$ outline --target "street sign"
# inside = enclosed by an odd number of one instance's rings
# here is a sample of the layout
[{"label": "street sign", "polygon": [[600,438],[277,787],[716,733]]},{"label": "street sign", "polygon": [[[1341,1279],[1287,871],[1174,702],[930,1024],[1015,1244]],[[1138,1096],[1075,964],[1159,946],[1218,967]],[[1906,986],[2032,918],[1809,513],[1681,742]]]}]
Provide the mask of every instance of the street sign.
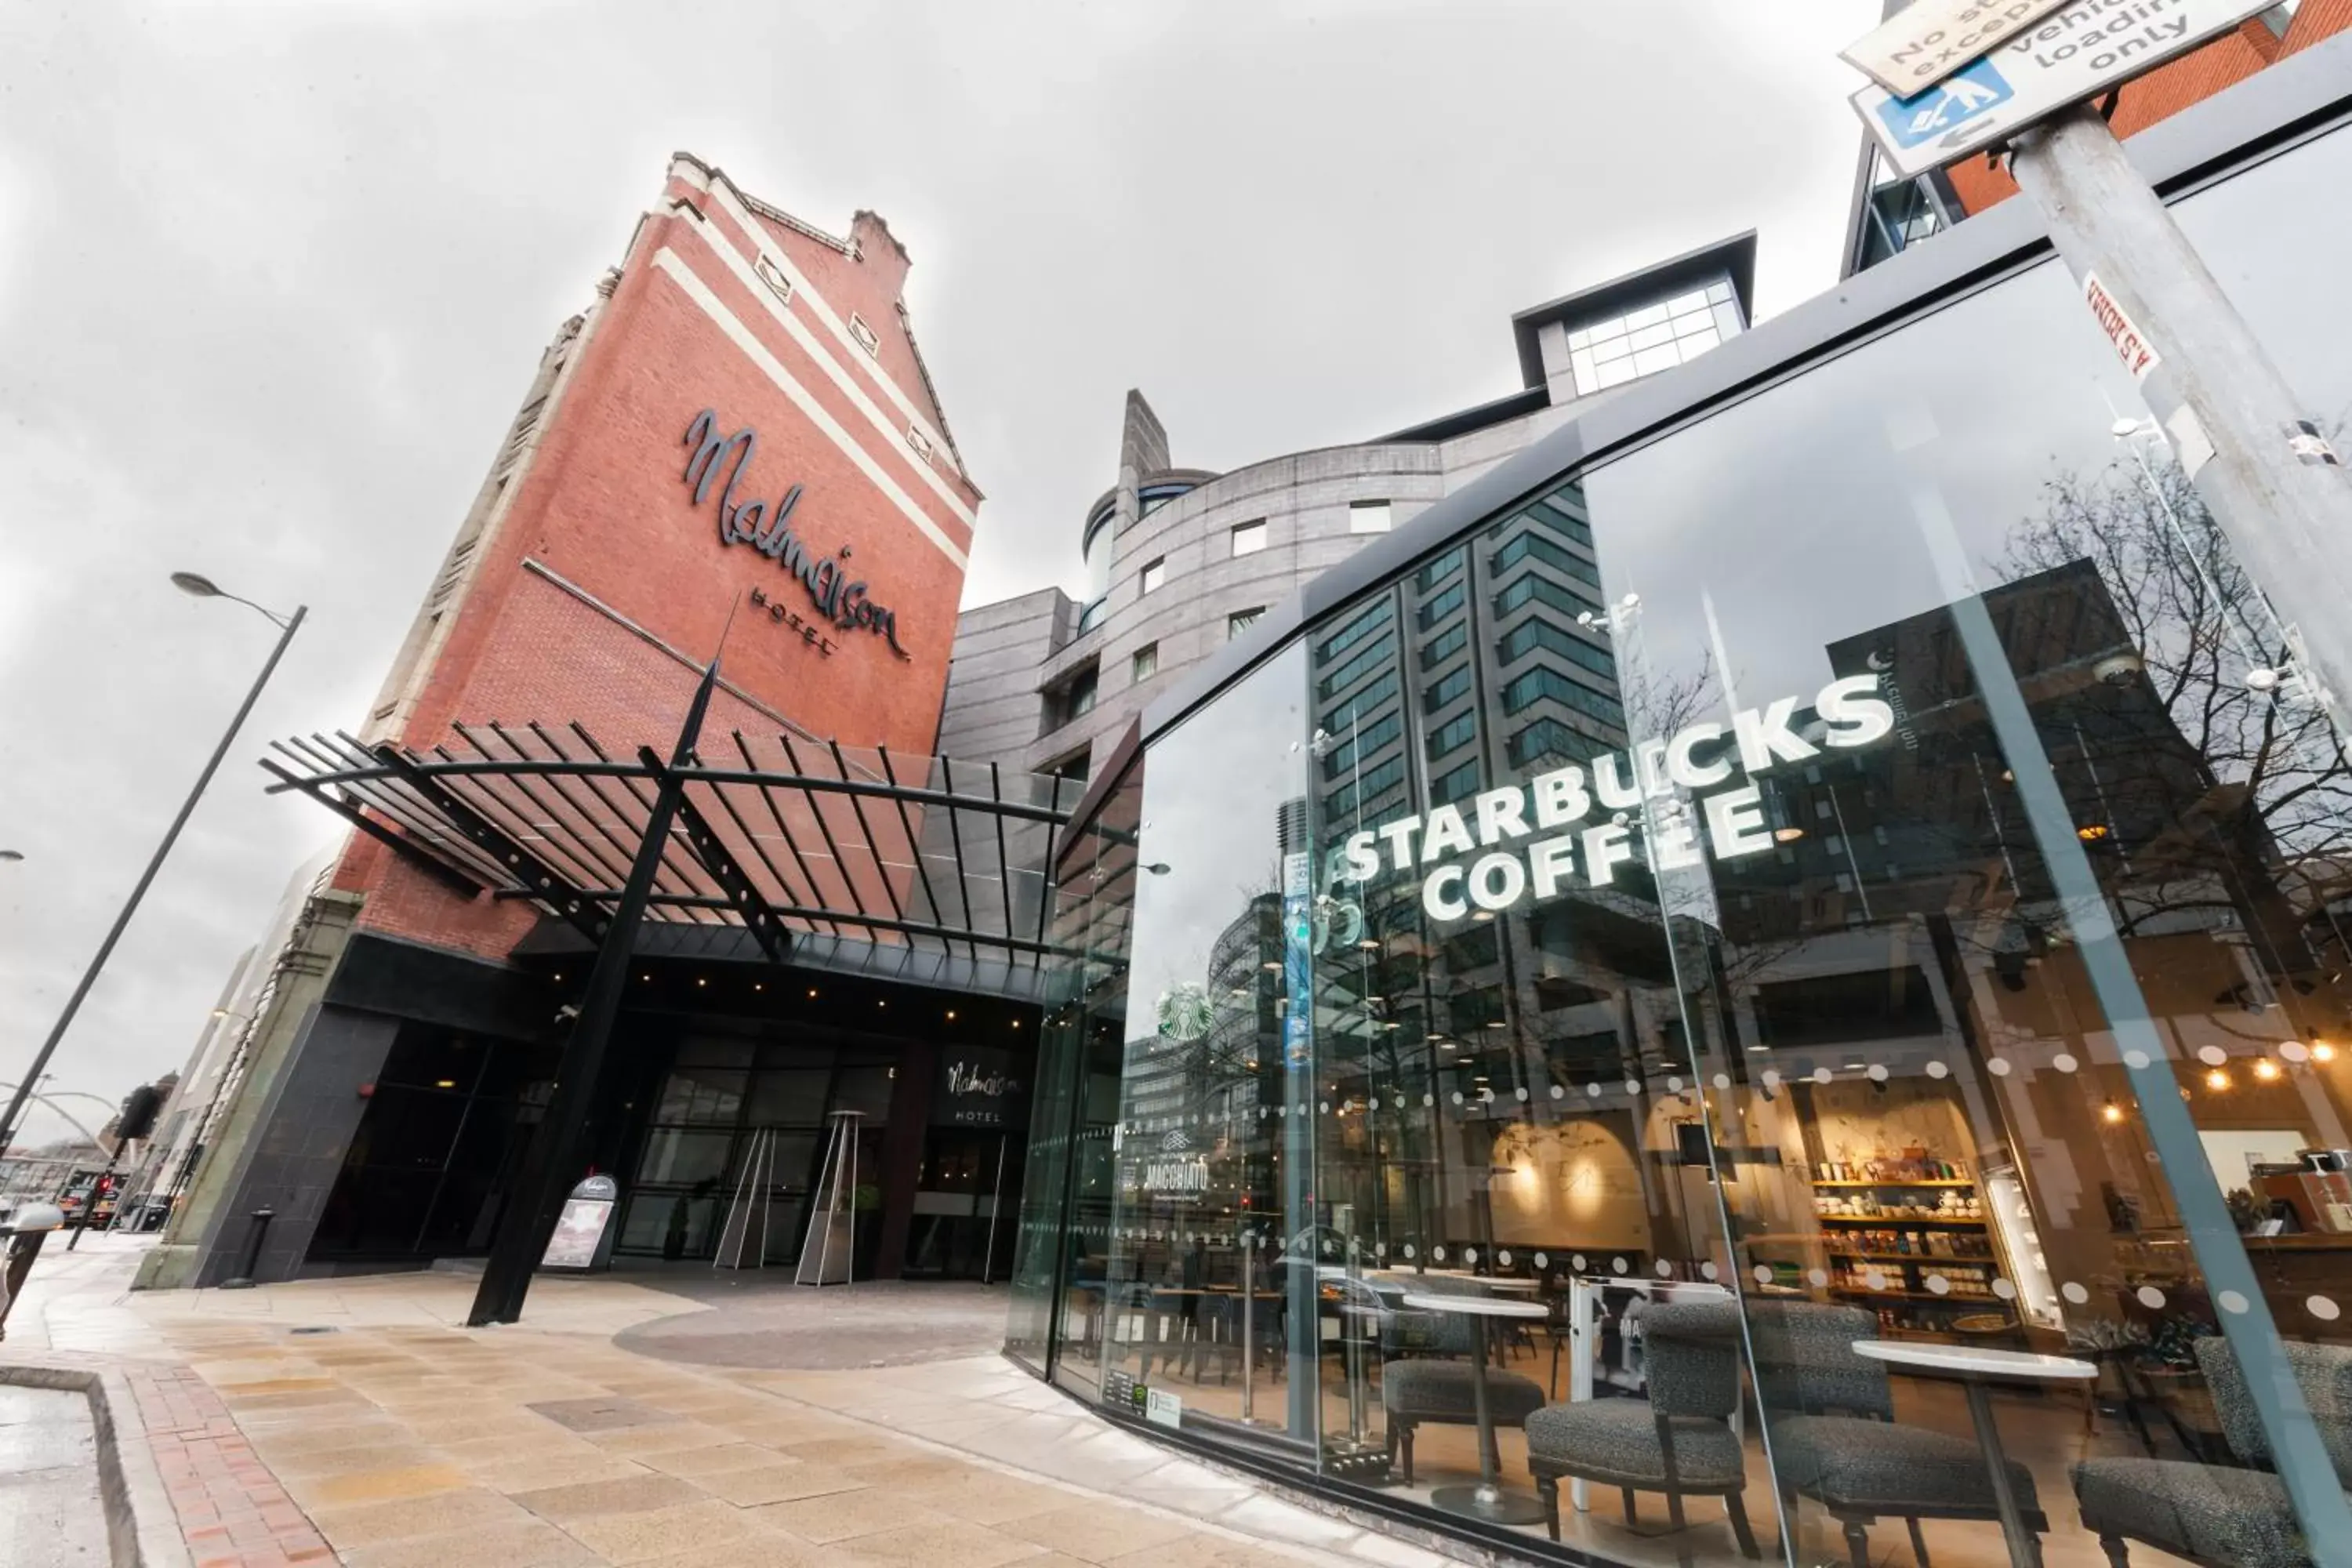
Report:
[{"label": "street sign", "polygon": [[1915,0],[1876,29],[1841,51],[1842,58],[1862,69],[1896,97],[1916,96],[2063,5],[2069,0]]},{"label": "street sign", "polygon": [[1910,98],[1898,98],[1875,84],[1854,93],[1852,101],[1895,173],[1906,177],[1922,174],[2004,140],[2024,127],[2168,60],[2269,7],[2259,0],[2078,0],[1973,63]]}]

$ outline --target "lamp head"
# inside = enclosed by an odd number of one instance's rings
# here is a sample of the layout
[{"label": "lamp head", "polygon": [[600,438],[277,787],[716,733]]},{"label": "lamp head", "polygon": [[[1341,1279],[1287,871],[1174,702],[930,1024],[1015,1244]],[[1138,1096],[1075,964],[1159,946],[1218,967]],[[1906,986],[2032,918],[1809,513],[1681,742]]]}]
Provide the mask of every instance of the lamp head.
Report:
[{"label": "lamp head", "polygon": [[12,1223],[13,1229],[17,1232],[54,1231],[64,1227],[65,1216],[61,1209],[53,1203],[43,1201],[26,1204],[16,1211]]},{"label": "lamp head", "polygon": [[199,574],[189,572],[174,572],[170,574],[172,584],[184,593],[198,598],[222,596],[223,591],[208,578]]}]

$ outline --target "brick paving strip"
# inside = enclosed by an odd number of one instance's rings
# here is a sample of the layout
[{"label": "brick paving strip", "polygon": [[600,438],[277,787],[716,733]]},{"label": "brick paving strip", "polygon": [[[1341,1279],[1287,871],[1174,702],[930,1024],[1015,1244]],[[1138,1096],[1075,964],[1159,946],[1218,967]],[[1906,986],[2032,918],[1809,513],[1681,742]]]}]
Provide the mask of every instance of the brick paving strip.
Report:
[{"label": "brick paving strip", "polygon": [[333,1551],[253,1450],[223,1401],[201,1377],[185,1367],[139,1364],[124,1369],[149,1447],[196,1568],[283,1568],[289,1564],[333,1562]]}]

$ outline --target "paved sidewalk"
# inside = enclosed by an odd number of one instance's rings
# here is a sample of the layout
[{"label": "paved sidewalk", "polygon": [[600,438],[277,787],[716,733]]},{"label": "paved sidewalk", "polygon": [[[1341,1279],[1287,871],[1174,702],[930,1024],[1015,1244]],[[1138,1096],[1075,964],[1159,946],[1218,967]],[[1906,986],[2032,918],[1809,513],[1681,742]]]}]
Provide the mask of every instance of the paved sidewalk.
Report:
[{"label": "paved sidewalk", "polygon": [[[524,1325],[479,1331],[459,1328],[474,1282],[447,1275],[406,1274],[221,1291],[127,1294],[138,1244],[94,1237],[56,1270],[45,1256],[0,1347],[126,1366],[194,1562],[203,1568],[339,1560],[367,1568],[646,1563],[803,1568],[1297,1568],[1297,1564],[1435,1568],[1435,1554],[1313,1510],[1115,1428],[993,1356],[852,1369],[819,1352],[744,1371],[675,1360],[677,1324],[729,1330],[708,1306],[617,1279],[553,1279],[536,1283]],[[773,1333],[804,1332],[783,1299],[742,1316],[779,1311]]]}]

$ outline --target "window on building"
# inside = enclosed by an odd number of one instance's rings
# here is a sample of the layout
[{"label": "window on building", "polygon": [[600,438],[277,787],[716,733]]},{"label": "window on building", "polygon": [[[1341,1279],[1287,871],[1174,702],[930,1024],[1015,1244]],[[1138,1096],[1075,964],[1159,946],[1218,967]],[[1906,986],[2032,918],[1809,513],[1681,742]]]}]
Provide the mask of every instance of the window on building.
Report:
[{"label": "window on building", "polygon": [[1721,279],[1703,289],[1693,289],[1626,314],[1571,331],[1568,340],[1575,382],[1580,395],[1590,395],[1682,363],[1743,330],[1728,279]]},{"label": "window on building", "polygon": [[1428,599],[1418,611],[1418,625],[1422,630],[1429,630],[1459,609],[1466,600],[1466,584],[1458,582]]},{"label": "window on building", "polygon": [[1131,682],[1138,683],[1155,676],[1158,667],[1158,652],[1156,641],[1134,651],[1131,664]]},{"label": "window on building", "polygon": [[1244,610],[1232,613],[1227,616],[1227,637],[1229,641],[1239,636],[1258,621],[1265,613],[1265,606],[1255,606]]},{"label": "window on building", "polygon": [[1465,552],[1458,548],[1445,553],[1423,566],[1416,575],[1415,585],[1419,592],[1425,595],[1461,567],[1465,558]]},{"label": "window on building", "polygon": [[1470,742],[1476,735],[1476,714],[1473,711],[1465,711],[1432,732],[1427,740],[1427,753],[1433,762]]},{"label": "window on building", "polygon": [[1558,654],[1607,679],[1615,680],[1617,672],[1612,654],[1554,621],[1538,616],[1522,621],[1497,641],[1498,661],[1507,665],[1538,649]]},{"label": "window on building", "polygon": [[1601,585],[1598,568],[1551,539],[1536,532],[1522,532],[1497,549],[1490,561],[1490,570],[1498,575],[1525,559],[1535,561],[1598,587]]},{"label": "window on building", "polygon": [[1062,727],[1090,711],[1096,701],[1098,680],[1098,666],[1089,662],[1046,693],[1046,728],[1048,731]]},{"label": "window on building", "polygon": [[1434,713],[1466,693],[1470,688],[1472,677],[1470,667],[1466,664],[1456,668],[1429,687],[1424,697],[1425,711]]},{"label": "window on building", "polygon": [[1467,646],[1468,631],[1465,624],[1458,623],[1423,647],[1420,657],[1422,668],[1425,673]]},{"label": "window on building", "polygon": [[1141,570],[1139,583],[1140,593],[1147,595],[1161,586],[1165,579],[1165,557],[1156,559],[1145,564]]},{"label": "window on building", "polygon": [[1268,525],[1265,520],[1261,519],[1235,525],[1231,531],[1231,554],[1235,557],[1255,553],[1265,549],[1268,541]]},{"label": "window on building", "polygon": [[1549,579],[1530,574],[1518,578],[1496,595],[1495,608],[1497,615],[1505,615],[1530,602],[1538,603],[1572,614],[1589,613],[1598,616],[1604,613],[1602,605],[1596,600]]},{"label": "window on building", "polygon": [[754,265],[755,272],[764,285],[768,287],[781,303],[790,303],[793,289],[789,279],[771,258],[762,252],[756,259]]},{"label": "window on building", "polygon": [[1597,692],[1557,670],[1538,665],[1515,679],[1503,689],[1505,710],[1515,714],[1539,700],[1550,699],[1608,723],[1622,726],[1625,718],[1622,707],[1614,698]]},{"label": "window on building", "polygon": [[848,331],[855,342],[870,355],[878,356],[878,336],[873,328],[859,315],[853,312],[848,321]]},{"label": "window on building", "polygon": [[2275,36],[2284,37],[2301,4],[2301,0],[2283,0],[2261,14],[2261,19]]},{"label": "window on building", "polygon": [[1392,710],[1376,720],[1360,725],[1353,731],[1340,736],[1323,760],[1323,770],[1326,780],[1336,780],[1349,773],[1360,764],[1364,757],[1376,753],[1402,732],[1403,715],[1399,711]]},{"label": "window on building", "polygon": [[1325,675],[1318,684],[1318,698],[1328,700],[1381,668],[1392,657],[1393,646],[1390,638],[1383,637]]},{"label": "window on building", "polygon": [[1318,664],[1328,663],[1373,635],[1386,629],[1390,605],[1383,598],[1328,637],[1319,646],[1317,656]]},{"label": "window on building", "polygon": [[1045,769],[1049,777],[1082,784],[1087,781],[1090,772],[1090,750],[1082,748]]},{"label": "window on building", "polygon": [[1475,760],[1472,760],[1432,781],[1430,787],[1430,798],[1433,805],[1454,804],[1465,799],[1480,789],[1480,769]]},{"label": "window on building", "polygon": [[1386,533],[1391,525],[1391,501],[1381,500],[1350,502],[1349,532],[1352,534]]}]

